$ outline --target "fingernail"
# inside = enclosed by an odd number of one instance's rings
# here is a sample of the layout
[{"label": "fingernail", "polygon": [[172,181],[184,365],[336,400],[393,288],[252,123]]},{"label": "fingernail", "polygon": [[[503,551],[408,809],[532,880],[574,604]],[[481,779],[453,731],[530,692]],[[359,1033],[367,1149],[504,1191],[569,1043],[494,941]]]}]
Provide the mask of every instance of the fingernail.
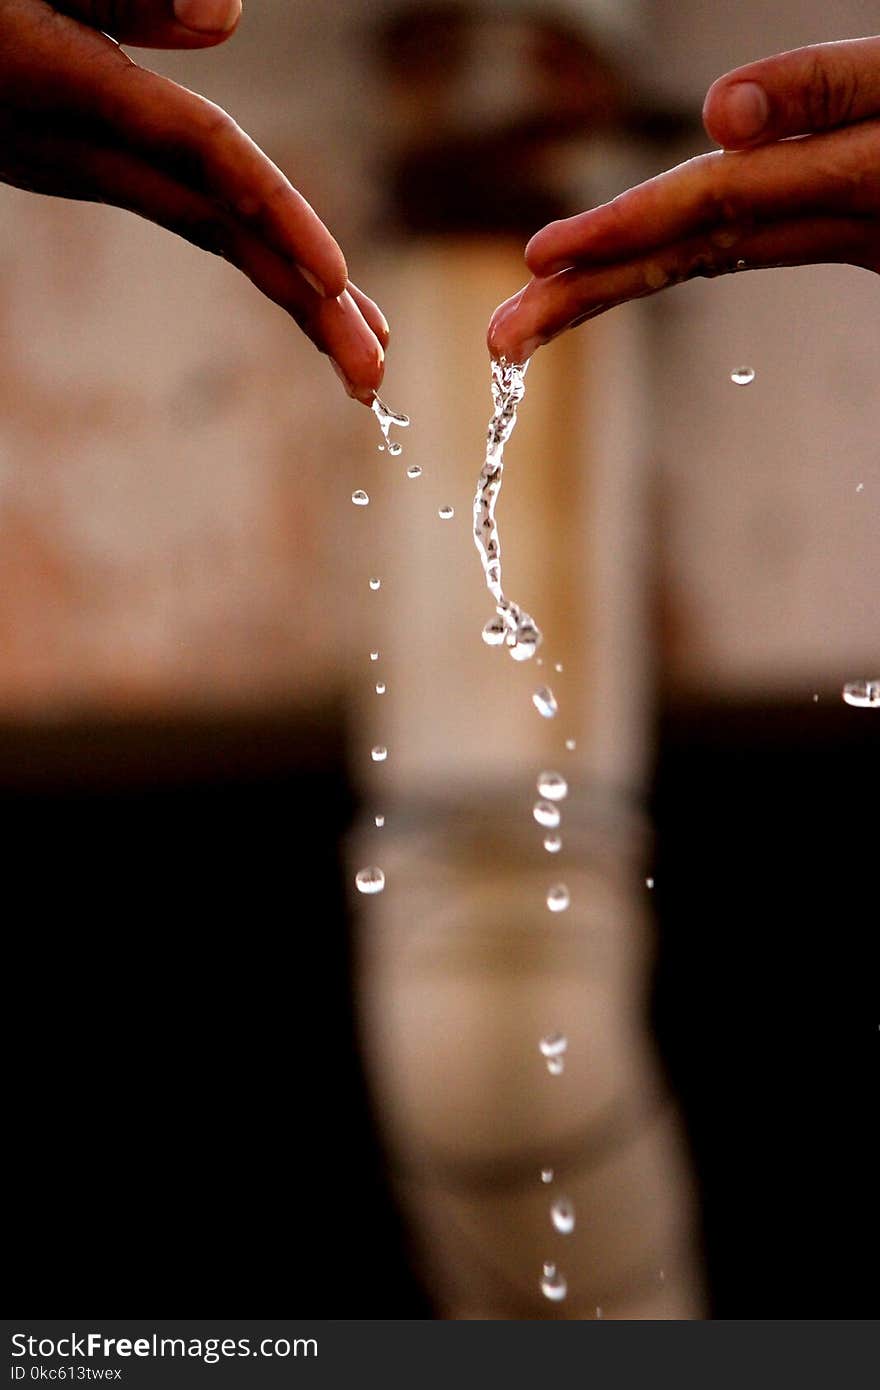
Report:
[{"label": "fingernail", "polygon": [[177,21],[183,26],[197,32],[223,32],[232,28],[240,18],[242,7],[241,0],[174,0],[174,11]]},{"label": "fingernail", "polygon": [[769,116],[769,104],[766,92],[761,86],[753,82],[739,82],[730,87],[724,97],[723,109],[725,114],[728,138],[732,138],[738,142],[752,139],[759,135],[765,126]]},{"label": "fingernail", "polygon": [[313,289],[323,297],[327,298],[327,292],[325,287],[315,274],[301,265],[297,263],[297,269],[300,274]]}]

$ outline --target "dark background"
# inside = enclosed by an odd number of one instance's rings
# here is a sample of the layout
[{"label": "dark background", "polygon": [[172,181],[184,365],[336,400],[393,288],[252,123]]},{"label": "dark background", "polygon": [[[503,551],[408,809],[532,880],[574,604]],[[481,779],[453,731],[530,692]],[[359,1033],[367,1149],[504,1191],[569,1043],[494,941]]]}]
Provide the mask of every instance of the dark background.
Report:
[{"label": "dark background", "polygon": [[[0,740],[0,810],[8,871],[6,954],[9,1256],[18,1308],[224,1314],[380,1318],[432,1316],[392,1201],[359,1066],[352,1011],[352,959],[341,867],[341,838],[353,813],[340,719],[307,720],[288,711],[250,722],[6,728]],[[876,848],[880,721],[870,713],[812,706],[806,710],[729,707],[671,712],[662,717],[653,803],[657,836],[655,904],[661,929],[654,1012],[660,1046],[684,1114],[697,1171],[713,1318],[862,1318],[876,1315]]]}]

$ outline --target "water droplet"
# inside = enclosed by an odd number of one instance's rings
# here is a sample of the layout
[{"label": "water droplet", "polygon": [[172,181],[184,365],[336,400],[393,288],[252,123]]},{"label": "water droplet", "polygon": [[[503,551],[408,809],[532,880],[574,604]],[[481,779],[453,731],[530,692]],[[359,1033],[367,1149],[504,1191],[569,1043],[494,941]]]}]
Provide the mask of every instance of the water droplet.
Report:
[{"label": "water droplet", "polygon": [[603,1311],[601,1306],[596,1306],[596,1318],[602,1321],[603,1315]]},{"label": "water droplet", "polygon": [[565,884],[560,883],[552,886],[548,891],[546,899],[548,909],[552,912],[557,913],[566,910],[570,904],[570,894],[569,890]]},{"label": "water droplet", "polygon": [[402,445],[398,442],[395,441],[388,444],[387,448],[390,456],[397,457],[402,453]]},{"label": "water droplet", "polygon": [[856,493],[860,493],[864,491],[864,484],[860,482],[856,487]]},{"label": "water droplet", "polygon": [[574,751],[576,748],[576,739],[570,738],[565,741],[565,746],[568,751]]},{"label": "water droplet", "polygon": [[511,657],[515,660],[520,662],[530,659],[534,656],[541,639],[541,635],[537,628],[531,623],[523,623],[516,630],[513,645],[508,641],[508,647]]},{"label": "water droplet", "polygon": [[562,1055],[567,1051],[568,1043],[567,1037],[560,1033],[552,1033],[540,1039],[539,1048],[542,1055],[547,1058],[557,1057]]},{"label": "water droplet", "polygon": [[746,385],[752,383],[755,378],[755,372],[754,368],[747,366],[742,366],[734,369],[730,374],[730,378],[733,383],[739,385]]},{"label": "water droplet", "polygon": [[385,818],[384,814],[377,814],[374,818],[376,827],[381,829],[385,823]]},{"label": "water droplet", "polygon": [[551,829],[555,828],[559,825],[561,817],[559,807],[550,802],[540,800],[533,806],[533,815],[538,824]]},{"label": "water droplet", "polygon": [[743,259],[738,259],[735,264],[735,269],[740,271],[746,268],[746,261]]},{"label": "water droplet", "polygon": [[560,1302],[564,1300],[567,1294],[567,1283],[563,1275],[557,1271],[555,1265],[545,1264],[540,1284],[541,1290],[545,1297],[552,1302]]},{"label": "water droplet", "polygon": [[812,697],[812,699],[814,703],[818,703],[819,701],[819,697],[818,693],[814,693]]},{"label": "water droplet", "polygon": [[537,788],[541,796],[554,801],[559,801],[566,797],[568,790],[568,784],[562,775],[554,771],[545,771],[540,773],[537,779]]},{"label": "water droplet", "polygon": [[374,662],[379,659],[379,651],[375,650],[370,652],[370,660]]},{"label": "water droplet", "polygon": [[381,581],[378,577],[374,577],[369,579],[369,588],[373,591],[378,591],[381,587]]},{"label": "water droplet", "polygon": [[495,646],[500,645],[505,642],[506,630],[505,625],[501,619],[496,617],[488,621],[482,629],[482,638],[485,643],[490,646]]},{"label": "water droplet", "polygon": [[564,1068],[564,1059],[561,1055],[557,1057],[552,1057],[547,1060],[547,1069],[550,1074],[555,1076],[563,1074]]},{"label": "water droplet", "polygon": [[375,686],[375,691],[377,695],[383,695],[386,691],[386,686],[385,682],[377,682]]},{"label": "water droplet", "polygon": [[374,396],[371,408],[377,419],[383,437],[384,443],[379,445],[379,450],[383,451],[386,446],[390,455],[395,456],[401,454],[402,446],[398,443],[390,441],[390,429],[392,425],[401,428],[409,427],[410,421],[408,416],[395,412],[385,405],[378,396]]},{"label": "water droplet", "polygon": [[558,707],[556,699],[550,687],[540,687],[532,693],[532,702],[539,713],[545,718],[554,718],[558,711]]},{"label": "water droplet", "polygon": [[563,673],[564,668],[562,663],[556,663],[554,668],[557,673]]},{"label": "water droplet", "polygon": [[842,692],[842,697],[845,702],[855,707],[868,708],[880,708],[880,678],[850,682],[845,685]]},{"label": "water droplet", "polygon": [[544,665],[543,658],[541,658],[540,657],[536,659],[536,666],[541,667]]},{"label": "water droplet", "polygon": [[410,479],[418,479],[422,474],[422,470],[420,466],[416,465],[411,465],[406,472],[406,476]]},{"label": "water droplet", "polygon": [[554,854],[560,851],[562,846],[562,840],[561,836],[555,834],[546,836],[543,842],[545,850],[550,853]]},{"label": "water droplet", "polygon": [[647,877],[645,880],[646,887],[649,889],[654,889],[654,877]]},{"label": "water droplet", "polygon": [[372,760],[376,762],[382,762],[386,760],[387,756],[387,747],[380,745],[372,747],[371,754]]},{"label": "water droplet", "polygon": [[665,1271],[661,1268],[659,1271],[659,1278],[661,1282],[665,1282]]},{"label": "water droplet", "polygon": [[454,509],[452,506],[446,505],[439,508],[438,515],[441,519],[445,520],[452,519],[454,515]]},{"label": "water droplet", "polygon": [[545,1168],[541,1170],[541,1183],[548,1184],[552,1182],[554,1177],[554,1170],[551,1168]]},{"label": "water droplet", "polygon": [[369,504],[369,498],[366,492],[362,489],[358,489],[352,493],[351,499],[353,504],[357,506],[365,506]]},{"label": "water droplet", "polygon": [[355,877],[355,881],[358,891],[364,894],[375,894],[381,892],[385,885],[385,877],[381,868],[374,866],[359,869]]},{"label": "water droplet", "polygon": [[573,1203],[567,1198],[561,1197],[552,1204],[550,1211],[551,1219],[554,1228],[561,1234],[569,1234],[575,1229],[575,1213]]}]

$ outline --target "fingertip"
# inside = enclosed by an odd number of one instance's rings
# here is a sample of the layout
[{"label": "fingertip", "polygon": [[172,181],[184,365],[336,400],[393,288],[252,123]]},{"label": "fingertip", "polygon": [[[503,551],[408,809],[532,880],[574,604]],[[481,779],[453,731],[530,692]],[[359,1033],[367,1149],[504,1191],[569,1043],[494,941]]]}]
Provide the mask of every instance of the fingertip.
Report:
[{"label": "fingertip", "polygon": [[758,82],[720,78],[709,88],[703,105],[702,118],[707,134],[720,146],[727,149],[738,148],[752,144],[761,139],[767,128],[770,117],[770,103],[766,90]]}]

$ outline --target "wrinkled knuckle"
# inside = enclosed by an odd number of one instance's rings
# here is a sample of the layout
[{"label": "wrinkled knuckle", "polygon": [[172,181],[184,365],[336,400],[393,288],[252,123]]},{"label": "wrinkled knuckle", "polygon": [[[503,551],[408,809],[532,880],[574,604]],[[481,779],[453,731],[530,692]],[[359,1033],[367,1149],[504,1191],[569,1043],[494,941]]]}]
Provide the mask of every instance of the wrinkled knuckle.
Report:
[{"label": "wrinkled knuckle", "polygon": [[830,64],[825,56],[815,58],[808,76],[804,95],[805,113],[810,127],[816,129],[843,124],[850,120],[858,98],[858,76],[853,66],[838,60]]}]

